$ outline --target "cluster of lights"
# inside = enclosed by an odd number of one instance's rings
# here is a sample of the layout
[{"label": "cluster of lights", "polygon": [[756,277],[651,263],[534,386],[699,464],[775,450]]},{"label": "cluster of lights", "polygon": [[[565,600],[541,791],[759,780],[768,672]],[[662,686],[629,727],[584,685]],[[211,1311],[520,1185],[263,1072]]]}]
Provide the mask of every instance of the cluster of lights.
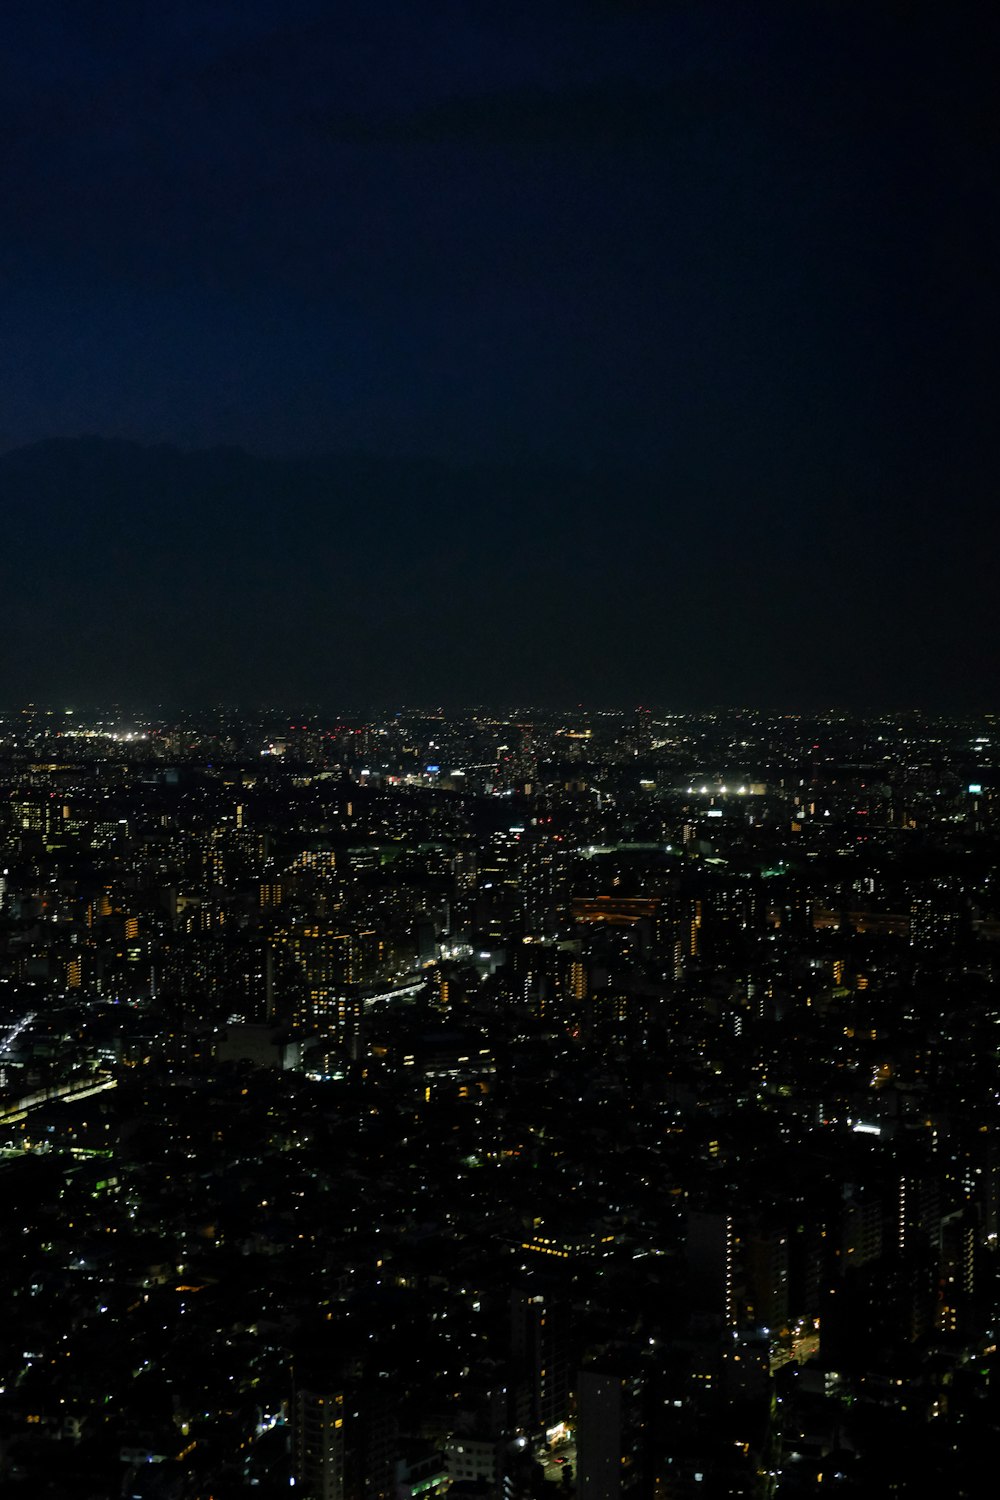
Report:
[{"label": "cluster of lights", "polygon": [[144,741],[150,737],[147,733],[138,731],[117,731],[80,728],[63,730],[63,737],[68,738],[95,739],[102,739],[125,743]]}]

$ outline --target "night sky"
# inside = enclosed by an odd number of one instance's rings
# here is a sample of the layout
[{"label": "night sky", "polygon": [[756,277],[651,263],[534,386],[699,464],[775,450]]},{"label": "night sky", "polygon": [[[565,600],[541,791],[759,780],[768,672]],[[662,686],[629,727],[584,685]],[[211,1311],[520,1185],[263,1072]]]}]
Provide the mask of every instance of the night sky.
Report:
[{"label": "night sky", "polygon": [[997,708],[1000,629],[995,601],[998,351],[1000,9],[982,4],[740,0],[376,0],[7,0],[0,74],[0,505],[0,707],[35,700],[316,702],[333,707],[390,703],[815,707]]}]

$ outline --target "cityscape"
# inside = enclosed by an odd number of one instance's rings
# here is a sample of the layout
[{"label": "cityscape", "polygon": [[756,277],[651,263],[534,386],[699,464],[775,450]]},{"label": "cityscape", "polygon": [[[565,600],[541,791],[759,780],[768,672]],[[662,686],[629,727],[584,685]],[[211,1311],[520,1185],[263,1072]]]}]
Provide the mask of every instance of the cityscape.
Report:
[{"label": "cityscape", "polygon": [[7,0],[0,75],[0,1498],[18,1500],[945,1500],[988,1496],[1000,1447],[1000,641],[1000,296],[1000,5],[875,0]]},{"label": "cityscape", "polygon": [[179,1500],[300,1494],[314,1500],[672,1497],[914,1493],[971,1494],[996,1442],[1000,857],[996,716],[621,712],[403,709],[343,715],[226,709],[180,714],[24,706],[0,720],[0,1123],[6,1315],[0,1340],[0,1472],[5,1494]]}]

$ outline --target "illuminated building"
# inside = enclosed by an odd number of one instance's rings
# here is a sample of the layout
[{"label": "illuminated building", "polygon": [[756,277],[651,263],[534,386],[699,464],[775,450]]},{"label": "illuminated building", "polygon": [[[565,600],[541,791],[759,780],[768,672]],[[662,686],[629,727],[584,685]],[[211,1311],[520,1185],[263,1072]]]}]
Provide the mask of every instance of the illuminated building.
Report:
[{"label": "illuminated building", "polygon": [[287,948],[302,976],[302,986],[296,998],[292,1019],[297,1026],[330,1036],[348,1045],[356,1038],[360,1021],[361,1005],[356,992],[357,986],[371,981],[377,976],[382,945],[375,931],[338,931],[315,925],[285,930],[278,938]]},{"label": "illuminated building", "polygon": [[570,1313],[565,1298],[550,1292],[517,1289],[512,1292],[510,1303],[512,1366],[512,1396],[515,1426],[540,1435],[566,1421],[570,1413]]},{"label": "illuminated building", "polygon": [[693,1210],[688,1213],[685,1253],[693,1295],[699,1307],[719,1320],[723,1326],[734,1327],[736,1322],[736,1270],[735,1266],[736,1236],[731,1215],[722,1211],[710,1212]]},{"label": "illuminated building", "polygon": [[296,1391],[293,1410],[293,1465],[296,1484],[309,1500],[365,1500],[360,1452],[358,1414],[354,1395],[342,1387],[326,1389],[322,1393],[301,1389]]}]

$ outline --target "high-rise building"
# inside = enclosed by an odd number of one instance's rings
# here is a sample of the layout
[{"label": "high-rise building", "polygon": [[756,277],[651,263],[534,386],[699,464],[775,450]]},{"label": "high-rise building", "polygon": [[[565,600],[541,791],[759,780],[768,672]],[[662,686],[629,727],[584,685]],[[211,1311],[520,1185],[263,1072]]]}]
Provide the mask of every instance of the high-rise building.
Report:
[{"label": "high-rise building", "polygon": [[722,1211],[710,1212],[693,1210],[688,1213],[685,1253],[693,1299],[698,1310],[719,1319],[725,1327],[734,1327],[736,1322],[736,1271],[735,1267],[736,1239],[732,1216]]},{"label": "high-rise building", "polygon": [[362,1361],[318,1357],[319,1351],[312,1351],[297,1371],[292,1411],[293,1474],[297,1493],[305,1500],[393,1500],[398,1424],[392,1395],[381,1382],[366,1380]]},{"label": "high-rise building", "polygon": [[305,1500],[362,1500],[360,1453],[356,1439],[358,1416],[344,1388],[329,1386],[319,1391],[299,1388],[295,1394],[293,1410],[293,1477]]},{"label": "high-rise building", "polygon": [[510,1299],[512,1368],[511,1390],[514,1403],[514,1425],[540,1435],[564,1422],[570,1414],[570,1326],[569,1313],[564,1299],[548,1290],[516,1288]]},{"label": "high-rise building", "polygon": [[654,1492],[652,1433],[648,1410],[650,1394],[648,1374],[627,1349],[621,1356],[613,1354],[579,1373],[577,1412],[577,1500],[618,1500],[622,1497],[649,1498]]}]

